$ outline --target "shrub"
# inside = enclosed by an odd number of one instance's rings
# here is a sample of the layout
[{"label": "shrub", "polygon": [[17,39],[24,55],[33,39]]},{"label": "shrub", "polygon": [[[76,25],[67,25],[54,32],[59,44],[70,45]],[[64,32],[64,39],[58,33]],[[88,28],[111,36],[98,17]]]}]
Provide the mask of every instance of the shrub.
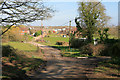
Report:
[{"label": "shrub", "polygon": [[57,40],[56,45],[63,45],[64,42],[60,41],[58,41]]},{"label": "shrub", "polygon": [[6,39],[3,39],[2,37],[2,43],[6,43],[10,40]]},{"label": "shrub", "polygon": [[49,36],[52,32],[50,31],[48,31]]},{"label": "shrub", "polygon": [[109,39],[105,41],[105,48],[100,54],[103,56],[111,56],[112,57],[119,56],[120,46],[120,44],[118,40],[113,39]]},{"label": "shrub", "polygon": [[[4,39],[6,41],[22,41],[23,40],[23,36],[20,34],[20,30],[19,27],[17,27],[13,26],[12,28],[11,26],[11,30],[10,28],[6,33],[2,35],[2,39]],[[3,31],[6,30],[5,28]]]},{"label": "shrub", "polygon": [[112,63],[115,64],[120,64],[120,43],[118,42],[111,44],[107,44],[107,47],[103,50],[105,51],[102,51],[101,55],[107,56],[111,56],[112,58]]},{"label": "shrub", "polygon": [[99,44],[95,46],[93,44],[89,43],[90,44],[84,45],[84,46],[80,48],[82,54],[87,54],[91,56],[91,55],[96,56],[101,55],[101,52],[107,47],[103,44]]},{"label": "shrub", "polygon": [[81,54],[88,54],[90,57],[92,55],[93,51],[91,47],[92,44],[89,44],[85,45],[80,48]]},{"label": "shrub", "polygon": [[42,30],[38,31],[33,35],[36,36],[42,35],[42,31],[40,31]]},{"label": "shrub", "polygon": [[101,55],[101,52],[106,49],[106,45],[104,44],[99,44],[95,46],[93,44],[92,46],[93,54],[94,56],[98,56]]},{"label": "shrub", "polygon": [[62,41],[56,41],[56,45],[65,45],[63,46],[68,45],[68,42]]},{"label": "shrub", "polygon": [[112,57],[118,57],[119,59],[120,55],[120,43],[118,43],[120,42],[116,43],[110,48],[109,52]]},{"label": "shrub", "polygon": [[23,36],[21,35],[15,34],[11,34],[9,37],[10,41],[23,41]]},{"label": "shrub", "polygon": [[119,41],[116,39],[107,39],[109,40],[105,40],[104,43],[107,44],[114,44]]},{"label": "shrub", "polygon": [[88,43],[86,42],[88,41],[85,41],[81,39],[73,39],[71,42],[71,47],[74,48],[79,48]]},{"label": "shrub", "polygon": [[16,50],[12,47],[8,45],[6,46],[2,46],[2,55],[3,57],[16,56],[15,54]]},{"label": "shrub", "polygon": [[5,34],[2,35],[2,42],[8,42],[9,40],[8,35],[9,37],[9,35],[5,33]]}]

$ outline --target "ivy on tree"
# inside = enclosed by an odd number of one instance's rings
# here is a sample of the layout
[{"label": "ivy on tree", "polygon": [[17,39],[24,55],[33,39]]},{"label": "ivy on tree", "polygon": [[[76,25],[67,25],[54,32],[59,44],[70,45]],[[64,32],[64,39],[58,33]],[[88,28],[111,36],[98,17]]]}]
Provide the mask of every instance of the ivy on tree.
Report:
[{"label": "ivy on tree", "polygon": [[88,41],[91,42],[92,42],[93,38],[93,34],[97,31],[97,27],[106,27],[107,25],[107,23],[110,18],[110,17],[105,14],[105,9],[103,5],[101,5],[103,4],[99,2],[99,5],[98,2],[81,2],[77,5],[79,5],[78,11],[79,13],[79,17],[75,19],[76,24],[77,26],[77,30],[78,32],[82,32],[84,36],[87,36]]}]

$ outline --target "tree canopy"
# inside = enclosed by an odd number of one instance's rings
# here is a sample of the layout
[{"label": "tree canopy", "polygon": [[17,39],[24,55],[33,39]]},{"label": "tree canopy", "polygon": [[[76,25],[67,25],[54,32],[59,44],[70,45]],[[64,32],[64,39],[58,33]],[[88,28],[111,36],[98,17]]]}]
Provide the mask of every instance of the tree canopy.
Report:
[{"label": "tree canopy", "polygon": [[105,12],[106,10],[104,6],[101,2],[81,2],[77,5],[79,5],[78,11],[79,13],[79,17],[75,19],[75,21],[77,25],[79,31],[81,31],[81,29],[85,28],[86,29],[85,33],[87,37],[90,41],[91,43],[94,32],[97,30],[97,27],[105,27],[107,23],[110,18],[111,17],[107,16]]}]

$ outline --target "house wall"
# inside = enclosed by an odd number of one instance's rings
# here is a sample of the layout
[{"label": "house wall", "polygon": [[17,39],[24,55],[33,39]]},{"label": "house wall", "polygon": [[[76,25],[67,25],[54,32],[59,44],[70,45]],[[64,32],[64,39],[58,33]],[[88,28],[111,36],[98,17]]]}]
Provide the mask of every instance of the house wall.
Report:
[{"label": "house wall", "polygon": [[29,33],[29,30],[25,31],[23,30],[20,32],[22,36],[23,35],[26,33],[30,34]]}]

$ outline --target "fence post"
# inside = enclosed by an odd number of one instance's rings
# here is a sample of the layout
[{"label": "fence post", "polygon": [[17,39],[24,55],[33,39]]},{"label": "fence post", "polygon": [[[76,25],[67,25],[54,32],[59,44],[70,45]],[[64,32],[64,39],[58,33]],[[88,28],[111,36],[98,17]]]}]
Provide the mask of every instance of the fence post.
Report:
[{"label": "fence post", "polygon": [[70,42],[71,34],[70,36],[71,32],[71,21],[69,21],[69,51],[70,49]]}]

